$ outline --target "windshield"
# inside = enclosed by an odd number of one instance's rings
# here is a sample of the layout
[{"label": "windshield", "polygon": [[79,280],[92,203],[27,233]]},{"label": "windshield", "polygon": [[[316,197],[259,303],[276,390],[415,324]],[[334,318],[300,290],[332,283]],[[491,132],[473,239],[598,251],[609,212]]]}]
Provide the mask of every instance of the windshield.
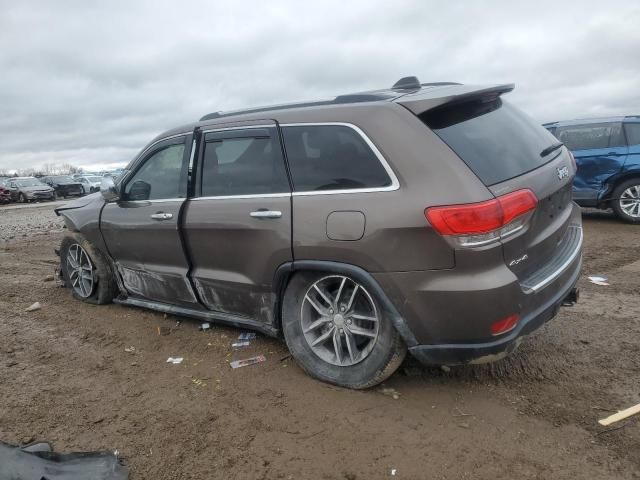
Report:
[{"label": "windshield", "polygon": [[37,186],[47,186],[35,178],[30,178],[32,179],[25,179],[15,180],[15,182],[18,186],[22,187]]},{"label": "windshield", "polygon": [[69,176],[52,176],[54,177],[49,177],[52,182],[57,183],[63,183],[61,184],[68,183],[72,183],[75,181]]}]

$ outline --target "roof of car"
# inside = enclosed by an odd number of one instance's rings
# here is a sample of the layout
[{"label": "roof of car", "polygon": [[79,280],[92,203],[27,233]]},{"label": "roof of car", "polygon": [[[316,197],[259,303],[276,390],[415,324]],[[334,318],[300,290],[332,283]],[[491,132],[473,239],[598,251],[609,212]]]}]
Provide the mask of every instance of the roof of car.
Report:
[{"label": "roof of car", "polygon": [[438,82],[422,83],[414,76],[402,78],[390,88],[374,90],[337,96],[331,99],[307,102],[299,102],[230,111],[219,111],[204,115],[200,120],[165,131],[153,139],[149,145],[173,135],[179,135],[190,131],[199,126],[209,126],[217,124],[248,120],[265,119],[267,113],[270,118],[276,118],[276,112],[299,112],[307,109],[328,108],[334,107],[339,108],[366,103],[387,103],[401,100],[431,102],[433,106],[453,100],[462,99],[467,95],[476,93],[499,94],[507,92],[514,88],[513,84],[486,86],[465,85],[455,82]]},{"label": "roof of car", "polygon": [[307,102],[297,102],[267,106],[245,109],[229,111],[219,111],[210,113],[203,116],[199,121],[204,121],[221,118],[253,113],[258,113],[299,108],[303,108],[323,106],[352,104],[366,102],[389,101],[393,100],[409,93],[414,93],[422,90],[433,89],[440,87],[456,85],[461,85],[455,82],[443,82],[421,83],[416,76],[404,77],[397,82],[390,88],[340,95],[330,99]]},{"label": "roof of car", "polygon": [[640,122],[640,115],[628,115],[626,116],[598,117],[592,118],[587,118],[568,120],[549,122],[542,124],[546,127],[559,126],[566,126],[599,123],[628,122]]}]

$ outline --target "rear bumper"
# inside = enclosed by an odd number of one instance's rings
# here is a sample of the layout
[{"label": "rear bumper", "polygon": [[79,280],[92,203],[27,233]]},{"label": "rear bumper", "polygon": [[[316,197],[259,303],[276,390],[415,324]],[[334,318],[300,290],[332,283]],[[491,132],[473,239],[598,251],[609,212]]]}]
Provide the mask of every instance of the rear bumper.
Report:
[{"label": "rear bumper", "polygon": [[579,277],[581,263],[581,259],[578,266],[566,285],[549,300],[520,320],[516,328],[501,338],[489,342],[465,344],[420,345],[409,348],[410,353],[422,363],[429,365],[449,365],[489,363],[504,358],[516,349],[520,344],[523,338],[555,317],[566,298],[572,294]]},{"label": "rear bumper", "polygon": [[[426,364],[455,364],[488,362],[501,358],[516,348],[523,337],[553,318],[566,297],[571,293],[579,278],[582,261],[582,232],[579,210],[576,206],[562,242],[556,248],[556,255],[545,264],[538,266],[534,275],[519,279],[506,264],[500,248],[494,248],[475,255],[457,251],[457,265],[455,269],[434,271],[394,272],[374,274],[375,278],[397,309],[416,339],[416,343],[408,344],[410,353]],[[520,317],[514,330],[497,336],[491,336],[491,325],[514,314]]]}]

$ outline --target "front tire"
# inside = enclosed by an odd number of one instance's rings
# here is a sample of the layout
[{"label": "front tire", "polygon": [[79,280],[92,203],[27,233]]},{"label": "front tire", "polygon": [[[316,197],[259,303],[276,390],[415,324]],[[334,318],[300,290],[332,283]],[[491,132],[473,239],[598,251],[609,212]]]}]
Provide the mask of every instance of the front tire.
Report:
[{"label": "front tire", "polygon": [[615,188],[612,194],[612,207],[619,218],[627,223],[640,224],[640,178],[635,178],[622,183]]},{"label": "front tire", "polygon": [[291,353],[301,367],[313,377],[322,381],[348,388],[363,389],[374,386],[385,380],[400,366],[406,355],[406,346],[381,307],[379,300],[369,293],[365,286],[349,276],[311,272],[300,272],[293,277],[287,287],[283,301],[282,326],[285,339]]},{"label": "front tire", "polygon": [[117,288],[112,269],[109,262],[104,255],[79,233],[73,233],[64,237],[61,244],[60,255],[62,276],[66,287],[70,288],[74,297],[82,301],[93,304],[101,304],[110,303],[116,294]]}]

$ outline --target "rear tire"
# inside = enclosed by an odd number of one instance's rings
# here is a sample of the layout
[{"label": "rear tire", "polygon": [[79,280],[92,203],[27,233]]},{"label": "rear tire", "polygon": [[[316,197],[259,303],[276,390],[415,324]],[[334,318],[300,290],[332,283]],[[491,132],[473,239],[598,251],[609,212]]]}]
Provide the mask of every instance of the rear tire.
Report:
[{"label": "rear tire", "polygon": [[64,237],[61,244],[60,255],[62,276],[66,287],[70,288],[74,297],[87,303],[96,304],[103,304],[110,303],[117,293],[117,287],[110,263],[104,255],[79,233],[72,233]]},{"label": "rear tire", "polygon": [[619,218],[627,223],[640,224],[640,178],[636,178],[623,182],[613,190],[611,204],[614,211]]},{"label": "rear tire", "polygon": [[[348,276],[313,272],[300,272],[293,277],[288,285],[284,296],[282,317],[282,327],[286,343],[292,355],[298,363],[310,376],[325,382],[352,389],[363,389],[375,386],[385,380],[400,366],[406,355],[406,346],[381,307],[379,300],[373,296],[356,280]],[[323,285],[322,281],[331,283],[335,286],[324,291],[333,305],[316,295],[315,285]],[[349,300],[353,291],[357,291],[356,299],[352,304]],[[377,321],[362,319],[376,317]],[[318,339],[322,342],[312,347]],[[366,312],[367,305],[372,307]],[[314,295],[314,301],[308,298]],[[322,341],[323,335],[328,340]],[[349,286],[342,288],[340,284]],[[320,323],[320,327],[312,326]],[[342,308],[348,303],[347,309]]]}]

